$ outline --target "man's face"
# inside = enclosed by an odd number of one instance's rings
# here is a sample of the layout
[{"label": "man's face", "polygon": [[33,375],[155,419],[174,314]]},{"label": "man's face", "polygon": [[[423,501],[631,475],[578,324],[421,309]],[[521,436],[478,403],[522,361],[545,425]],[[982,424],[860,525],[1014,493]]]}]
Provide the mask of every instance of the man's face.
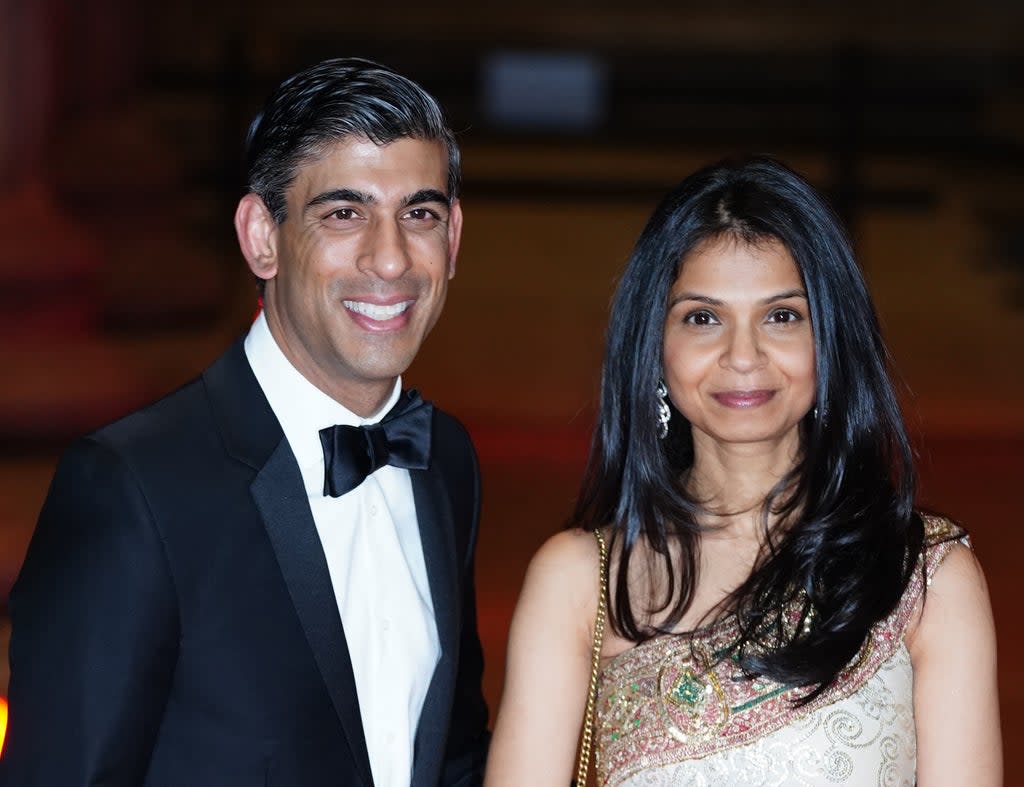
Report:
[{"label": "man's face", "polygon": [[407,369],[442,310],[449,280],[454,274],[462,220],[459,202],[448,205],[447,182],[448,155],[444,143],[404,138],[383,146],[357,137],[340,141],[301,166],[286,194],[287,219],[270,230],[268,247],[273,262],[251,268],[266,281],[264,308],[272,332],[287,357],[312,383],[363,416],[382,404],[397,376]]}]

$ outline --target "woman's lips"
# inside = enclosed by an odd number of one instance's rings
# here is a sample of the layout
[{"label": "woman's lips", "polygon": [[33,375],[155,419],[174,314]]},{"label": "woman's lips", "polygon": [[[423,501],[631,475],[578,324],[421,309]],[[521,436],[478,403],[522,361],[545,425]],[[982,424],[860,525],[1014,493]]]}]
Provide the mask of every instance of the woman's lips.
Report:
[{"label": "woman's lips", "polygon": [[713,398],[723,406],[733,408],[748,408],[760,406],[772,399],[775,394],[774,390],[762,390],[738,391],[725,391],[712,394]]}]

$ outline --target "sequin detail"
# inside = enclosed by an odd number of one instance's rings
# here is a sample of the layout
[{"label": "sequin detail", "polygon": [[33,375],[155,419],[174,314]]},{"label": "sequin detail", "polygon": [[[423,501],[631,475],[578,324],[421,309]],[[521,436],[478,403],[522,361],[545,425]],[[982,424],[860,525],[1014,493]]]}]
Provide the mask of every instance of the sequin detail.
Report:
[{"label": "sequin detail", "polygon": [[839,784],[913,785],[916,753],[913,719],[911,663],[903,638],[920,601],[925,584],[954,544],[965,540],[963,531],[947,519],[926,516],[925,572],[916,571],[896,611],[875,626],[857,658],[827,691],[804,707],[793,704],[807,689],[785,687],[766,678],[744,678],[735,660],[721,657],[735,637],[734,625],[726,621],[690,637],[659,637],[641,644],[610,660],[602,670],[598,687],[595,764],[600,787],[638,787],[642,785],[691,785],[704,787],[742,783],[764,785]]}]

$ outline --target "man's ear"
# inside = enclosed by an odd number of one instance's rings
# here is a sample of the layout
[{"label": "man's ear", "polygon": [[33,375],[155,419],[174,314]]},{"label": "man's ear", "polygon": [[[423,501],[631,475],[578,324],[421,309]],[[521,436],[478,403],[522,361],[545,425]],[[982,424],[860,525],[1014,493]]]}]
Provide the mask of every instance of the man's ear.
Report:
[{"label": "man's ear", "polygon": [[452,203],[449,214],[448,231],[448,242],[449,246],[448,265],[448,278],[450,279],[454,277],[456,269],[456,262],[461,240],[463,215],[460,201],[456,198]]},{"label": "man's ear", "polygon": [[254,275],[263,280],[270,280],[276,275],[278,263],[276,251],[276,240],[277,224],[262,199],[254,193],[248,193],[239,200],[234,220],[237,237],[241,251]]}]

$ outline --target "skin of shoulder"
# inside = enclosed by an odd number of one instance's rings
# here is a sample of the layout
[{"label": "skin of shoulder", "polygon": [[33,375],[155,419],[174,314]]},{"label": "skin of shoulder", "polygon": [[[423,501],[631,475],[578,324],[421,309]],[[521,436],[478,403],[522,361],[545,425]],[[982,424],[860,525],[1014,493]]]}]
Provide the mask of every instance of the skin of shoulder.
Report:
[{"label": "skin of shoulder", "polygon": [[566,785],[571,778],[590,676],[593,628],[599,594],[599,550],[593,533],[569,529],[552,536],[532,557],[510,628],[505,684],[490,750],[484,787]]},{"label": "skin of shoulder", "polygon": [[979,787],[996,787],[1002,784],[1002,759],[996,669],[996,647],[995,630],[986,582],[981,568],[972,550],[958,544],[950,551],[936,571],[928,588],[922,610],[906,640],[911,656],[914,674],[914,707],[918,752],[917,778],[919,787],[940,787],[969,784]]}]

